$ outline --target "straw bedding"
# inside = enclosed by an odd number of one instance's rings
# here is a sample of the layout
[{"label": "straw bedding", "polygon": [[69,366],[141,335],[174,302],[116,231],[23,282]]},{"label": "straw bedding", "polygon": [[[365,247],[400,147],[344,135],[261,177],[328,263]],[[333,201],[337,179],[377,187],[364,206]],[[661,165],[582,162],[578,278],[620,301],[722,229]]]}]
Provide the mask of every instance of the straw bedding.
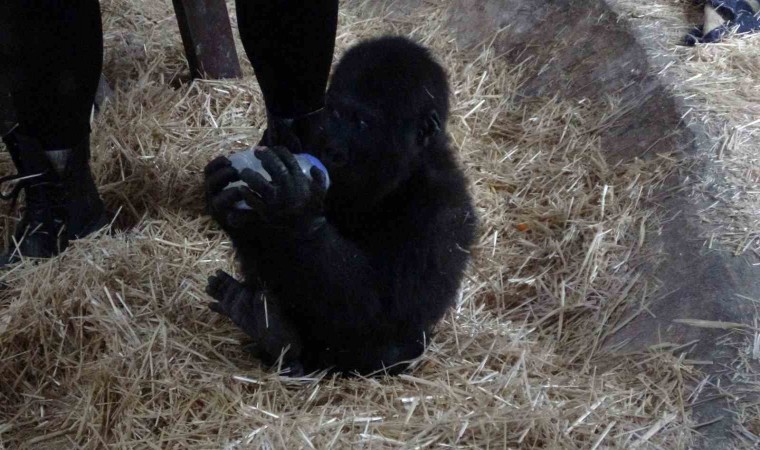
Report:
[{"label": "straw bedding", "polygon": [[[668,154],[610,167],[601,155],[599,132],[615,112],[616,104],[567,103],[556,98],[521,99],[518,86],[538,68],[504,66],[487,42],[474,51],[459,50],[445,31],[445,1],[428,2],[404,16],[367,16],[362,4],[345,4],[341,12],[337,55],[360,38],[386,33],[406,34],[431,47],[450,72],[452,87],[451,140],[470,179],[481,220],[479,240],[456,308],[446,316],[428,350],[409,373],[395,378],[343,379],[320,375],[292,380],[264,370],[240,348],[241,332],[206,308],[205,278],[218,268],[234,271],[230,243],[202,212],[201,169],[211,157],[257,142],[264,122],[263,102],[249,67],[243,80],[182,82],[186,67],[170,1],[104,0],[106,74],[116,90],[93,124],[93,164],[102,194],[115,217],[110,231],[78,242],[58,258],[38,263],[26,262],[0,275],[5,287],[0,293],[0,448],[584,448],[686,448],[694,438],[689,417],[689,384],[701,378],[698,371],[665,343],[645,354],[611,355],[603,349],[604,338],[621,325],[621,308],[645,303],[658,287],[636,271],[647,257],[640,250],[649,233],[656,232],[658,214],[653,201],[660,183],[678,167]],[[9,213],[3,226],[7,232],[13,223]],[[6,157],[2,171],[12,170]]]},{"label": "straw bedding", "polygon": [[[705,225],[705,246],[726,253],[745,256],[750,264],[757,265],[760,254],[760,190],[758,190],[760,133],[760,34],[732,36],[717,44],[688,48],[672,46],[689,25],[701,22],[701,9],[687,1],[669,0],[655,0],[644,2],[617,0],[615,4],[624,17],[630,20],[649,38],[650,54],[662,60],[661,74],[669,80],[673,90],[683,101],[687,113],[684,118],[694,127],[703,131],[707,151],[696,156],[708,169],[696,181],[693,193],[704,205],[700,212]],[[736,402],[737,428],[733,431],[749,449],[760,445],[760,409],[756,400],[760,397],[760,373],[757,362],[760,357],[760,335],[756,326],[733,330],[715,344],[720,348],[733,348],[737,355],[735,361],[728,365],[731,380],[737,387],[735,393],[726,396]],[[756,303],[756,299],[739,296],[743,302]]]},{"label": "straw bedding", "polygon": [[702,22],[701,9],[684,0],[650,0],[643,2],[628,0],[614,0],[624,17],[629,18],[650,37],[660,37],[650,41],[653,54],[672,61],[660,73],[672,80],[674,89],[688,107],[685,120],[703,129],[709,142],[710,152],[703,156],[714,170],[701,181],[700,190],[704,197],[705,207],[702,212],[709,229],[707,236],[710,246],[716,248],[723,246],[738,255],[743,253],[760,258],[760,192],[757,188],[760,177],[759,149],[760,143],[760,34],[732,36],[716,44],[691,48],[673,46],[689,26]]}]

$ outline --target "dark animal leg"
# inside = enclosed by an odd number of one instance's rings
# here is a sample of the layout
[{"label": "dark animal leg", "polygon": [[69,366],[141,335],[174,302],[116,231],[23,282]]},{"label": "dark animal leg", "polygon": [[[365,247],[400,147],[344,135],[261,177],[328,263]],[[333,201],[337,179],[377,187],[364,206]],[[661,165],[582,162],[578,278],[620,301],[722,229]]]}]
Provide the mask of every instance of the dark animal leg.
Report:
[{"label": "dark animal leg", "polygon": [[218,302],[209,305],[212,310],[228,317],[249,336],[253,339],[253,345],[248,345],[247,350],[254,352],[264,363],[271,366],[277,364],[278,359],[282,356],[282,367],[291,376],[301,375],[303,370],[300,360],[302,345],[300,337],[291,321],[284,315],[278,303],[267,299],[262,290],[255,290],[239,282],[222,270],[209,278],[206,292]]}]

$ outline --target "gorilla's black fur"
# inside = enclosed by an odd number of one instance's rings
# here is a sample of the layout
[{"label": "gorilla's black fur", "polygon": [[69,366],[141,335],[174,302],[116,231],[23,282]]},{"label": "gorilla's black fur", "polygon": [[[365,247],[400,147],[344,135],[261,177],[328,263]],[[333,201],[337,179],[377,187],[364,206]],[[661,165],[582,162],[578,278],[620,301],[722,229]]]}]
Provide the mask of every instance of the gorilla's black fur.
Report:
[{"label": "gorilla's black fur", "polygon": [[[301,173],[287,149],[277,148],[259,152],[260,158],[273,179],[271,184],[249,169],[239,176],[251,189],[221,190],[238,176],[223,156],[211,162],[206,170],[209,207],[214,216],[233,240],[245,279],[244,285],[222,272],[210,278],[208,293],[218,301],[211,308],[228,316],[252,337],[262,357],[271,364],[284,350],[284,363],[295,371],[329,368],[342,372],[368,373],[385,368],[394,372],[422,353],[430,331],[453,303],[463,275],[477,224],[465,179],[448,144],[445,127],[449,110],[446,73],[424,48],[402,37],[386,37],[363,42],[350,49],[337,65],[326,99],[326,148],[318,154],[328,168],[332,184],[326,194],[322,188],[323,177],[312,169],[312,182]],[[253,213],[236,210],[233,205],[243,197],[253,206]]]}]

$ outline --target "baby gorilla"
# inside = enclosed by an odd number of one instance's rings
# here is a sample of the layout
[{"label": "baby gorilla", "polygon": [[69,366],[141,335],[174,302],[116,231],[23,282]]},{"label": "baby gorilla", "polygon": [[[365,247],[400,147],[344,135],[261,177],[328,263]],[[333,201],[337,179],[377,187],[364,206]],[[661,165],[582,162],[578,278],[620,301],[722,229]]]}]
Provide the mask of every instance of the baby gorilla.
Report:
[{"label": "baby gorilla", "polygon": [[[404,38],[386,37],[361,43],[348,51],[337,66],[326,98],[325,149],[316,151],[328,170],[332,185],[325,191],[323,173],[312,167],[311,179],[303,174],[290,151],[281,147],[256,152],[273,181],[269,182],[249,168],[238,175],[224,156],[213,160],[206,168],[207,199],[213,217],[229,235],[235,247],[245,280],[242,284],[221,271],[209,279],[208,293],[217,301],[210,308],[225,315],[250,335],[263,362],[273,364],[281,355],[283,364],[294,373],[324,369],[345,373],[397,372],[422,353],[433,328],[453,303],[465,269],[477,222],[465,178],[448,144],[445,125],[449,107],[446,73],[424,48]],[[228,183],[241,179],[249,187],[223,190]],[[234,205],[243,198],[253,209],[236,209]]]}]

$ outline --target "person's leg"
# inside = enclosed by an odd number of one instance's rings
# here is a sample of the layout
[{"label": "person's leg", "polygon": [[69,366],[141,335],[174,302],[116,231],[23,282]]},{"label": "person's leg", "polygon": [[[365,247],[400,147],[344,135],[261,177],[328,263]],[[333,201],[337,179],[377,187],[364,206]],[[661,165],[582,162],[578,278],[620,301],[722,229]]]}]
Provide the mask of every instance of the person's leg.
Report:
[{"label": "person's leg", "polygon": [[13,260],[12,253],[38,257],[56,255],[70,240],[92,232],[103,223],[103,208],[89,169],[89,121],[101,71],[103,47],[99,0],[78,0],[74,2],[59,0],[5,0],[0,7],[0,56],[5,67],[3,76],[10,90],[18,124],[11,132],[3,137],[22,179],[19,183],[25,190],[26,209],[15,235],[16,242],[0,264]]},{"label": "person's leg", "polygon": [[13,101],[20,125],[18,131],[25,135],[37,138],[45,149],[73,148],[88,136],[90,115],[101,72],[103,53],[102,31],[99,2],[95,0],[79,0],[72,2],[60,0],[5,0],[0,20],[0,28],[8,30],[2,36],[2,46],[7,47],[10,54],[9,64],[13,73],[12,84]]},{"label": "person's leg", "polygon": [[[338,0],[236,0],[237,14],[241,37],[246,52],[252,64],[262,90],[267,109],[269,132],[284,128],[292,129],[305,146],[309,145],[319,121],[318,111],[322,108],[334,50],[338,10]],[[283,144],[282,141],[267,144]]]}]

